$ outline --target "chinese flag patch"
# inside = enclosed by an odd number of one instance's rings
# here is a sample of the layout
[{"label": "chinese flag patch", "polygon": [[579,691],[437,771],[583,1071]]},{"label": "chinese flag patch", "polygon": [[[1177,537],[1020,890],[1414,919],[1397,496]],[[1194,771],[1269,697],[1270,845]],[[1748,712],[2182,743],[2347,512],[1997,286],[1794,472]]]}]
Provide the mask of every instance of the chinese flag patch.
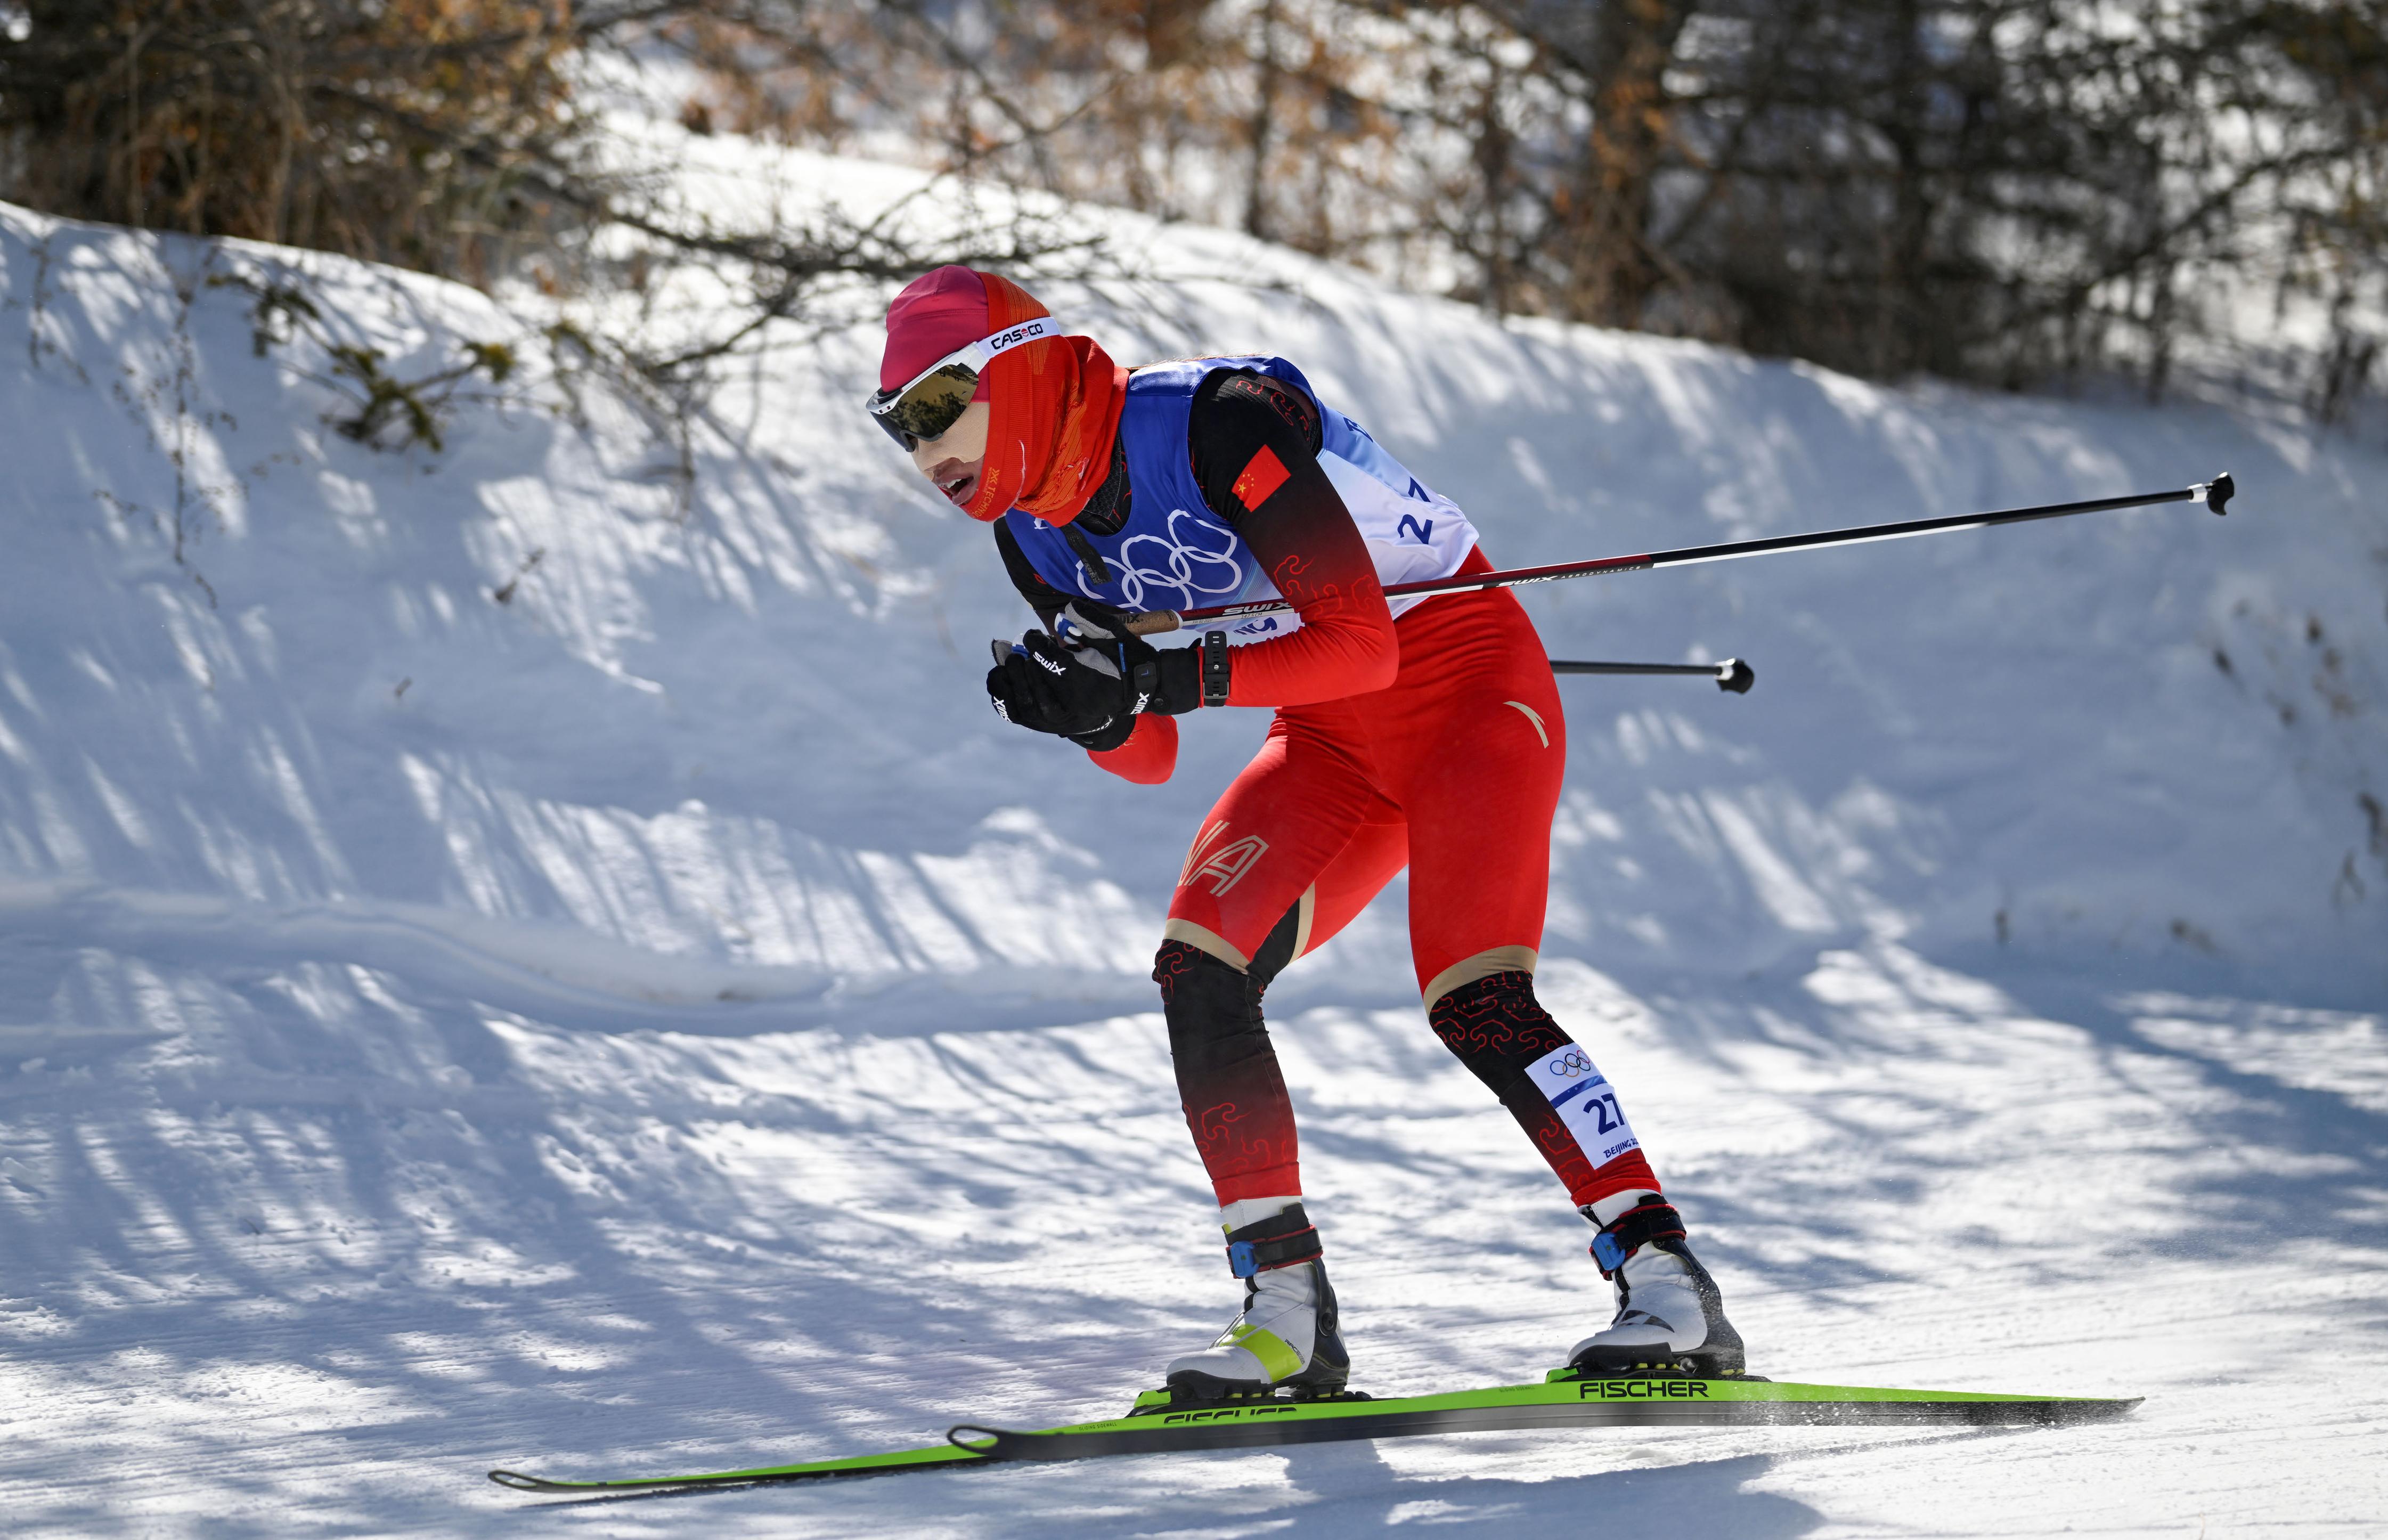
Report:
[{"label": "chinese flag patch", "polygon": [[1264,445],[1251,457],[1232,486],[1232,492],[1247,510],[1256,509],[1289,478],[1289,473],[1271,449]]}]

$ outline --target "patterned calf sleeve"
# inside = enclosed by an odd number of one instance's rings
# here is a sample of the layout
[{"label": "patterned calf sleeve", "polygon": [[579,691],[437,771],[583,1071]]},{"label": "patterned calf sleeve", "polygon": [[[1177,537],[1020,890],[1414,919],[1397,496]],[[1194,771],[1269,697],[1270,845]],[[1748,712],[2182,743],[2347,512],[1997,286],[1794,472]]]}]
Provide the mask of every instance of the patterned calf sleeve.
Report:
[{"label": "patterned calf sleeve", "polygon": [[1502,1100],[1568,1189],[1571,1202],[1581,1207],[1625,1190],[1660,1190],[1659,1184],[1621,1112],[1614,1091],[1581,1048],[1543,1011],[1533,994],[1531,974],[1514,972],[1493,974],[1448,992],[1432,1005],[1429,1019],[1440,1040]]},{"label": "patterned calf sleeve", "polygon": [[1160,985],[1181,1102],[1190,1130],[1221,1206],[1244,1199],[1301,1192],[1297,1139],[1290,1102],[1261,1013],[1263,981],[1179,940],[1162,944],[1153,976]]}]

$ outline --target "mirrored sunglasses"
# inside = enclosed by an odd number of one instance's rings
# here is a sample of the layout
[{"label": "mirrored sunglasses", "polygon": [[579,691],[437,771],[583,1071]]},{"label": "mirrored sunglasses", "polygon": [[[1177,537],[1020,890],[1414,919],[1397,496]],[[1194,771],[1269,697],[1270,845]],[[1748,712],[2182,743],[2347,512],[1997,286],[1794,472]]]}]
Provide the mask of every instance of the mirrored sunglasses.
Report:
[{"label": "mirrored sunglasses", "polygon": [[1050,317],[1039,317],[975,341],[937,361],[901,388],[875,391],[865,403],[876,423],[908,453],[921,441],[937,439],[951,428],[970,405],[984,370],[997,355],[1027,342],[1061,335],[1060,325]]}]

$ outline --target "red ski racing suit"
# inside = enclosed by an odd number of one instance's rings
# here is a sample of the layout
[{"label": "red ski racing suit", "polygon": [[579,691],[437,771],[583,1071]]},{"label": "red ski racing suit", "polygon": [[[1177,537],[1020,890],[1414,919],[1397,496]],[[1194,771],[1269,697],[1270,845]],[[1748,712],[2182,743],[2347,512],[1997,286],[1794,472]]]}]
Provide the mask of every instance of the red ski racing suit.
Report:
[{"label": "red ski racing suit", "polygon": [[[1156,967],[1185,1114],[1220,1203],[1301,1193],[1295,1121],[1261,1011],[1266,986],[1287,963],[1334,936],[1405,864],[1411,872],[1409,923],[1416,978],[1436,1035],[1508,1107],[1579,1204],[1659,1185],[1593,1060],[1540,1008],[1531,986],[1546,905],[1550,831],[1566,764],[1565,719],[1546,655],[1527,614],[1505,591],[1451,593],[1411,604],[1396,619],[1382,592],[1387,545],[1364,535],[1329,470],[1365,497],[1374,493],[1344,463],[1322,464],[1322,406],[1289,379],[1221,362],[1194,387],[1176,466],[1189,465],[1208,512],[1233,530],[1299,617],[1299,629],[1235,647],[1228,705],[1275,707],[1266,744],[1200,822],[1179,876]],[[1085,539],[1117,532],[1147,485],[1127,476],[1133,457],[1115,446],[1111,477],[1063,530],[1101,576],[1111,567]],[[1143,714],[1124,744],[1090,755],[1103,768],[1142,783],[1167,780],[1176,757],[1175,718]],[[1073,594],[1040,571],[1023,543],[1056,540],[1055,525],[1003,522],[996,535],[1014,581],[1050,628]],[[1467,542],[1443,556],[1445,572],[1492,569],[1457,509],[1437,499]],[[1403,517],[1422,546],[1434,524]]]}]

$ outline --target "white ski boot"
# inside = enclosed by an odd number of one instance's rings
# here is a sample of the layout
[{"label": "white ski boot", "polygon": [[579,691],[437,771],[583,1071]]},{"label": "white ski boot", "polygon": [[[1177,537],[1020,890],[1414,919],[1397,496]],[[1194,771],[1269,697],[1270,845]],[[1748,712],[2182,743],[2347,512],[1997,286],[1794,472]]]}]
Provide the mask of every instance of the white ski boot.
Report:
[{"label": "white ski boot", "polygon": [[[1689,1250],[1681,1215],[1657,1194],[1645,1192],[1637,1204],[1602,1226],[1591,1250],[1605,1277],[1616,1284],[1617,1315],[1609,1327],[1574,1345],[1569,1367],[1592,1376],[1677,1374],[1704,1378],[1737,1377],[1746,1369],[1743,1340],[1724,1317],[1718,1285]],[[1589,1206],[1585,1217],[1599,1222]]]},{"label": "white ski boot", "polygon": [[1320,1241],[1297,1200],[1269,1216],[1226,1229],[1231,1273],[1246,1281],[1243,1310],[1209,1348],[1172,1360],[1165,1374],[1171,1402],[1177,1405],[1252,1399],[1287,1388],[1295,1400],[1340,1393],[1349,1377],[1349,1357],[1340,1335],[1336,1296],[1324,1269]]}]

